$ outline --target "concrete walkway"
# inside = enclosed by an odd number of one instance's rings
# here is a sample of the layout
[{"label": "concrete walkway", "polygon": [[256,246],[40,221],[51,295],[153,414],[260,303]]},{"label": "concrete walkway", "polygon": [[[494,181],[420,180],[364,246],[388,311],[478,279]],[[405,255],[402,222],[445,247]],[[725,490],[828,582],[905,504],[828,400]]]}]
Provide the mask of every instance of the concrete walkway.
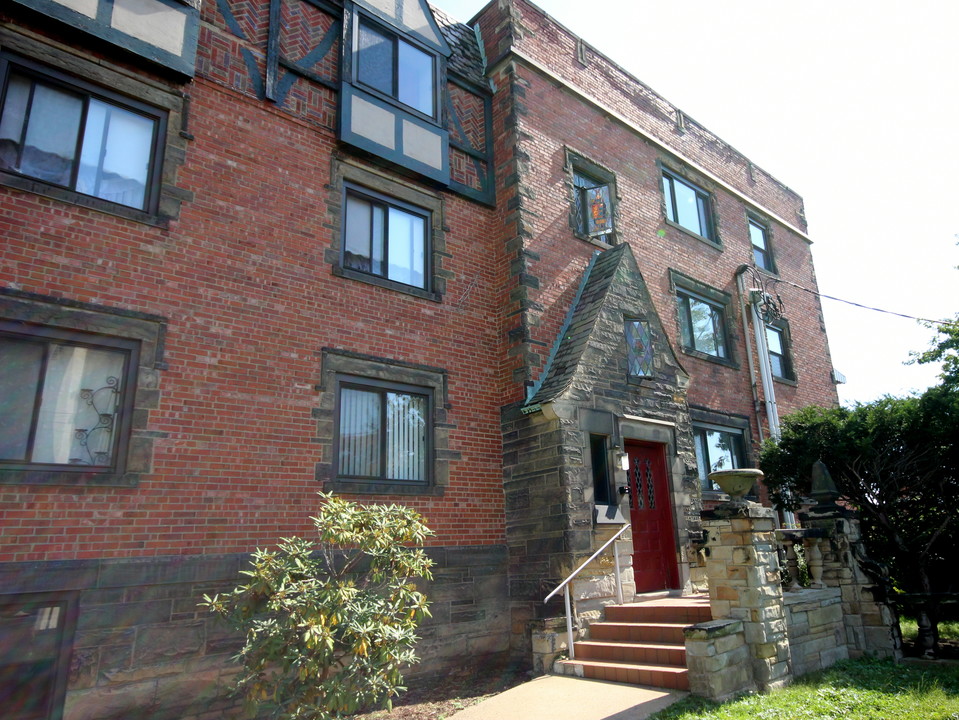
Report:
[{"label": "concrete walkway", "polygon": [[681,691],[665,690],[565,676],[543,676],[514,687],[451,716],[452,720],[643,720],[651,714],[672,704],[689,694]]}]

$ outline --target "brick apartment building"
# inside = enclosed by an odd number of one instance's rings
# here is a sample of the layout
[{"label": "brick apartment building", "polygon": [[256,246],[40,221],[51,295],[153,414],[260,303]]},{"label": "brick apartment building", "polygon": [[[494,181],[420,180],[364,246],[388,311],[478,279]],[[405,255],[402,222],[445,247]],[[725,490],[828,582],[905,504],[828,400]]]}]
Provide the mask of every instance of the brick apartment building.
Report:
[{"label": "brick apartment building", "polygon": [[422,632],[420,673],[509,653],[527,658],[531,622],[558,611],[542,597],[623,522],[633,522],[637,568],[630,589],[689,591],[702,581],[695,558],[699,510],[718,495],[704,477],[710,468],[751,465],[778,412],[836,401],[827,343],[816,288],[801,198],[526,0],[491,1],[467,27],[419,0],[10,0],[0,13],[0,684],[8,719],[205,716],[217,708],[237,640],[196,606],[202,595],[232,587],[252,550],[308,529],[317,490],[412,505],[433,528],[432,619]]}]

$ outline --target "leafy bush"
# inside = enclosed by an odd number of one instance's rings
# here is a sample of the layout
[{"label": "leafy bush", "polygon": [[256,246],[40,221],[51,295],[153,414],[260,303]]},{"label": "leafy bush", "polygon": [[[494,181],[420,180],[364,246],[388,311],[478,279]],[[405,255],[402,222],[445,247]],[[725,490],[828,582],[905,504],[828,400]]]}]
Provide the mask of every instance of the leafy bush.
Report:
[{"label": "leafy bush", "polygon": [[282,720],[334,720],[390,698],[403,690],[401,668],[417,662],[413,647],[417,625],[429,614],[426,598],[413,582],[418,578],[431,579],[431,562],[420,545],[432,534],[421,516],[412,509],[395,505],[360,505],[320,492],[323,503],[313,522],[319,538],[315,541],[294,537],[281,539],[276,550],[258,549],[253,555],[251,569],[242,572],[249,580],[224,596],[204,597],[204,605],[245,635],[246,641],[236,658],[243,665],[236,686],[254,710]]}]

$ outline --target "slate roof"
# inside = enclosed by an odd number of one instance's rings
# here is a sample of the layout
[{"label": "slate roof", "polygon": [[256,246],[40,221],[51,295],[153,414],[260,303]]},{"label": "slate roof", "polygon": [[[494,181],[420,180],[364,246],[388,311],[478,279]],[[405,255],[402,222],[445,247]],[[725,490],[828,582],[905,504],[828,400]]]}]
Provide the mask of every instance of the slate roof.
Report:
[{"label": "slate roof", "polygon": [[604,304],[607,293],[628,247],[625,242],[596,255],[583,280],[576,303],[555,349],[542,376],[543,381],[527,404],[532,405],[553,401],[568,389],[574,377],[598,316]]},{"label": "slate roof", "polygon": [[483,87],[487,87],[488,83],[485,76],[485,61],[474,31],[469,26],[454,20],[437,7],[430,5],[439,27],[451,49],[452,53],[448,61],[448,70],[470,81]]}]

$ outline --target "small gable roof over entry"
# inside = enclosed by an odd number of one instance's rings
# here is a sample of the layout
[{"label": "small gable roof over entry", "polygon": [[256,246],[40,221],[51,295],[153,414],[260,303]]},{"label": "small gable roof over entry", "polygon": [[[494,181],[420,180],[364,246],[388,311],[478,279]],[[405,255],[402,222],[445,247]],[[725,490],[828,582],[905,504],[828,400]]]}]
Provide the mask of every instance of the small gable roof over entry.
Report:
[{"label": "small gable roof over entry", "polygon": [[628,385],[627,352],[623,320],[636,319],[648,321],[654,349],[654,371],[650,381],[676,385],[688,379],[688,375],[679,362],[667,338],[631,249],[627,242],[595,254],[586,270],[572,308],[545,368],[539,384],[533,387],[527,406],[552,402],[561,398],[574,386],[588,392],[603,386]]}]

